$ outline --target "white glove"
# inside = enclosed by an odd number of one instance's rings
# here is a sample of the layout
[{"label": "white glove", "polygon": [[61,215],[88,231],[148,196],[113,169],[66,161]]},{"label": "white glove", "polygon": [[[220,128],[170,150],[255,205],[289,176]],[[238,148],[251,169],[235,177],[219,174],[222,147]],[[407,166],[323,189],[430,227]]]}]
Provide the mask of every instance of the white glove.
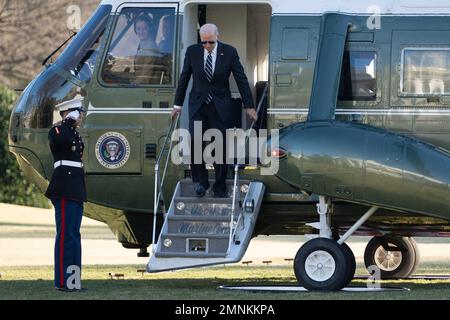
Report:
[{"label": "white glove", "polygon": [[79,111],[77,110],[73,111],[71,111],[66,117],[66,118],[70,118],[76,121],[80,118],[81,115]]}]

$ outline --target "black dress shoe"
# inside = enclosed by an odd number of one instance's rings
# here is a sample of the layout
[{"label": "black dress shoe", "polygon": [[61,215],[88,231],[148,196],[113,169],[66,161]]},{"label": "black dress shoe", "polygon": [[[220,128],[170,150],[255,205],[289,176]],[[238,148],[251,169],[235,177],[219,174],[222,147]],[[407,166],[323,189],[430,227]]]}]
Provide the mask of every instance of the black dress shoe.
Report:
[{"label": "black dress shoe", "polygon": [[64,287],[55,287],[55,290],[63,292],[67,292],[70,290]]},{"label": "black dress shoe", "polygon": [[204,186],[200,185],[196,188],[196,196],[199,197],[204,197],[206,193],[206,188]]},{"label": "black dress shoe", "polygon": [[58,291],[65,292],[85,292],[89,290],[87,288],[73,289],[69,289],[65,287],[56,287],[54,288]]},{"label": "black dress shoe", "polygon": [[218,190],[216,191],[214,191],[214,198],[228,198],[229,196],[227,192],[228,191]]}]

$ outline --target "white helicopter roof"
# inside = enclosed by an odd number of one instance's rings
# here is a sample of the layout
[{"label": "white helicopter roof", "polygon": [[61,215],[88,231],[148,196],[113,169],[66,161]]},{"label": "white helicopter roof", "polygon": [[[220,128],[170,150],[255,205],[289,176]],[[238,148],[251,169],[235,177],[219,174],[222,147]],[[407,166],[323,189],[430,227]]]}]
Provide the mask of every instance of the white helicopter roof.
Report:
[{"label": "white helicopter roof", "polygon": [[[306,0],[205,0],[180,0],[180,12],[184,12],[184,8],[191,4],[253,4],[267,4],[271,5],[273,14],[319,14],[327,12],[337,12],[355,14],[412,14],[410,15],[421,14],[446,15],[450,14],[450,0],[345,0],[318,0],[314,1]],[[148,0],[102,0],[101,4],[109,4],[113,6],[113,12],[123,3],[148,3]],[[152,3],[174,3],[174,1],[160,0],[153,0]]]}]

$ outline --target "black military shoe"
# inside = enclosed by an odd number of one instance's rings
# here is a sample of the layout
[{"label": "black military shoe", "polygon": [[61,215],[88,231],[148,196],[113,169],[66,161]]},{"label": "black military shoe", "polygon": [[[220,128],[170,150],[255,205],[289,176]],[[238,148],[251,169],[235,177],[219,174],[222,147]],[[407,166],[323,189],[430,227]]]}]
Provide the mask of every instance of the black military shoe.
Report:
[{"label": "black military shoe", "polygon": [[55,287],[55,290],[63,292],[85,292],[89,290],[87,288],[75,289],[69,289],[65,287]]}]

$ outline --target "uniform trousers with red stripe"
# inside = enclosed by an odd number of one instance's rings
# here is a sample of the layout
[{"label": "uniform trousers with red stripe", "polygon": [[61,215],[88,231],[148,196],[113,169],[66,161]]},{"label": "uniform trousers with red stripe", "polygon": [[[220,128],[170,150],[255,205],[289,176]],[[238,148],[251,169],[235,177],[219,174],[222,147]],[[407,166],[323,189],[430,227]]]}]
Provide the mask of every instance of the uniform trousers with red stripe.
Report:
[{"label": "uniform trousers with red stripe", "polygon": [[62,288],[67,288],[67,279],[72,275],[73,269],[68,267],[74,266],[78,266],[81,273],[81,237],[80,230],[83,213],[83,202],[72,201],[65,199],[51,199],[55,209],[56,231],[56,235],[54,256],[55,276],[55,287]]}]

